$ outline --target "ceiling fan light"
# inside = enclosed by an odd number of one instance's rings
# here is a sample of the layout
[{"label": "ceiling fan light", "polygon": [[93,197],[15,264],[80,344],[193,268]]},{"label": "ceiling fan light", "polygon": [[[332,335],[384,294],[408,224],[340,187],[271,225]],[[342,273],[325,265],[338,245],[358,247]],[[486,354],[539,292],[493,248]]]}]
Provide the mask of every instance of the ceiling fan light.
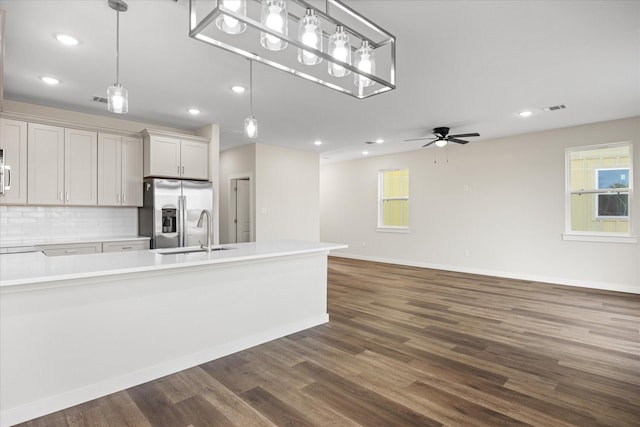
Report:
[{"label": "ceiling fan light", "polygon": [[[246,29],[246,24],[231,16],[223,14],[216,18],[215,23],[218,29],[228,34],[238,34],[243,33]],[[222,0],[222,6],[242,15],[246,16],[246,0]]]},{"label": "ceiling fan light", "polygon": [[[298,34],[298,40],[305,45],[318,50],[322,50],[322,40],[323,40],[320,20],[313,9],[308,8],[304,17],[299,21]],[[307,65],[315,65],[321,62],[322,58],[307,50],[298,48],[298,62]]]},{"label": "ceiling fan light", "polygon": [[[348,33],[347,34],[342,25],[338,25],[334,34],[329,37],[328,44],[328,54],[337,60],[345,63],[351,66],[351,46]],[[333,76],[338,77],[344,77],[351,73],[351,71],[344,67],[333,62],[328,62],[328,73]]]},{"label": "ceiling fan light", "polygon": [[[275,32],[280,33],[287,37],[288,33],[288,21],[287,4],[285,0],[265,0],[262,2],[261,17],[261,24]],[[285,49],[288,44],[285,40],[279,38],[269,33],[261,32],[261,36],[260,41],[262,46],[268,50],[277,51]]]},{"label": "ceiling fan light", "polygon": [[439,139],[435,141],[436,146],[441,147],[445,147],[447,145],[448,141],[445,139]]}]

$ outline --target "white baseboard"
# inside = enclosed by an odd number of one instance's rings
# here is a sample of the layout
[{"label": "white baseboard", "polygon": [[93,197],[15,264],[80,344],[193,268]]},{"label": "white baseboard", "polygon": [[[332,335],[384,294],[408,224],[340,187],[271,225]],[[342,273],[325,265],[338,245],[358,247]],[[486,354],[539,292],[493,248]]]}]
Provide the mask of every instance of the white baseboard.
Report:
[{"label": "white baseboard", "polygon": [[457,272],[483,275],[506,278],[570,286],[628,293],[640,294],[640,286],[635,286],[612,283],[581,280],[559,277],[555,277],[490,270],[484,269],[435,264],[404,260],[373,257],[353,254],[332,252],[330,256],[392,264]]},{"label": "white baseboard", "polygon": [[270,341],[316,326],[329,322],[329,315],[325,314],[304,319],[227,343],[209,348],[200,352],[169,361],[121,376],[102,381],[93,385],[36,401],[17,407],[7,409],[0,412],[0,426],[7,427],[49,414],[70,407],[163,377]]}]

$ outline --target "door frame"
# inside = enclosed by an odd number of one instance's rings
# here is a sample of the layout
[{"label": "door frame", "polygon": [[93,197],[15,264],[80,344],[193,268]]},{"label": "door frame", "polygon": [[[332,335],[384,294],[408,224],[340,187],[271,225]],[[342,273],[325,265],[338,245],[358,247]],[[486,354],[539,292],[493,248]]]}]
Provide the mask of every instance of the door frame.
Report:
[{"label": "door frame", "polygon": [[228,237],[229,241],[237,242],[236,235],[236,225],[234,222],[235,216],[233,215],[235,206],[233,203],[234,199],[234,181],[239,179],[244,180],[249,180],[250,199],[249,202],[250,238],[250,242],[255,242],[255,217],[254,186],[253,173],[249,172],[241,173],[230,174],[228,177],[227,190],[228,188]]}]

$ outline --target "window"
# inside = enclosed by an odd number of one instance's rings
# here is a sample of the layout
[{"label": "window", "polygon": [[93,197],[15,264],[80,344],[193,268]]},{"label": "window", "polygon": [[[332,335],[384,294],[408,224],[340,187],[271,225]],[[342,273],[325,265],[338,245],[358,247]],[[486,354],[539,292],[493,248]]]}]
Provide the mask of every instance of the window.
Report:
[{"label": "window", "polygon": [[632,148],[630,143],[622,143],[585,147],[567,149],[566,230],[564,237],[567,240],[579,240],[637,242],[636,238],[632,236],[631,223],[632,179]]},{"label": "window", "polygon": [[392,170],[382,170],[379,174],[379,193],[378,224],[378,230],[383,231],[396,231],[407,232],[409,229],[409,169],[394,169]]}]

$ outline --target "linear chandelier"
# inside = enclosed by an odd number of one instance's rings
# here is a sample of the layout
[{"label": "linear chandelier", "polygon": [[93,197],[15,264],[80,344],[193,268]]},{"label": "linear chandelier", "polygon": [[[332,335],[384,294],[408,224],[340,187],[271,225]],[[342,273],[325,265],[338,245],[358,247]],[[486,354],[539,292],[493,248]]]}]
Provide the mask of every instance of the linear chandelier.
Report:
[{"label": "linear chandelier", "polygon": [[325,0],[324,11],[303,0],[190,0],[190,37],[221,48],[361,99],[395,89],[395,37],[339,0]]}]

